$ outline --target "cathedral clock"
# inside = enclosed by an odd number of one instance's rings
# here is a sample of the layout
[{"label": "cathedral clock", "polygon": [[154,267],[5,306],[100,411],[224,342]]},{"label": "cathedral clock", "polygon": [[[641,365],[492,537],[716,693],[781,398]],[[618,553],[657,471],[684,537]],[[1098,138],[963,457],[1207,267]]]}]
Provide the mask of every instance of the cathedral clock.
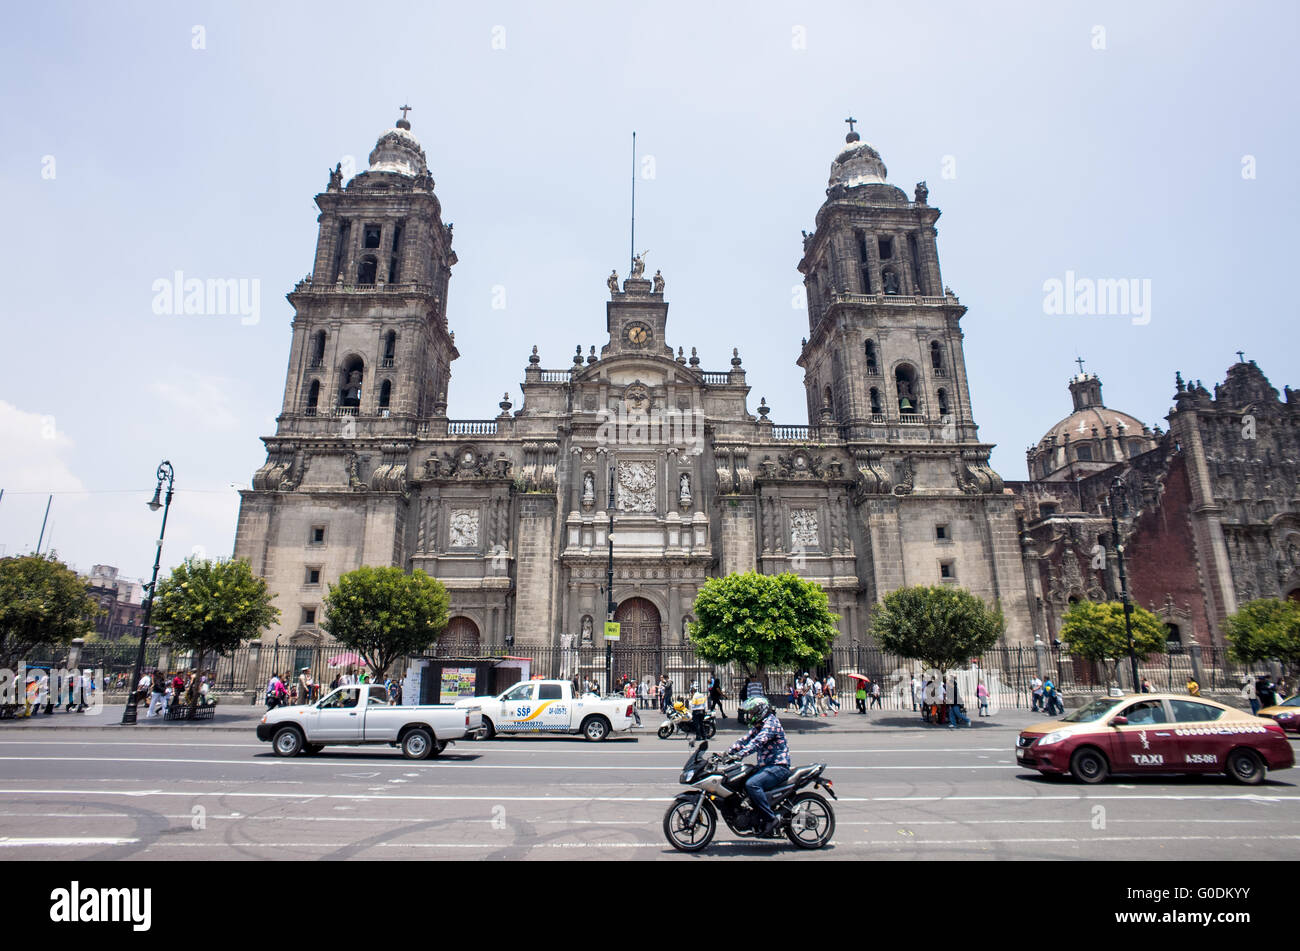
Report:
[{"label": "cathedral clock", "polygon": [[635,346],[643,346],[648,343],[652,336],[652,329],[644,323],[638,322],[627,325],[626,332],[627,341]]}]

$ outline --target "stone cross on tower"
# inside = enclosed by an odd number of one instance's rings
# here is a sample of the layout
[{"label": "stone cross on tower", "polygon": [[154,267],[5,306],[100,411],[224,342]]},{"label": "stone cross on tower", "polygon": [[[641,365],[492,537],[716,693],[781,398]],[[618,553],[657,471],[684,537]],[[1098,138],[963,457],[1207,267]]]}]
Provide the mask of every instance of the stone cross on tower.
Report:
[{"label": "stone cross on tower", "polygon": [[858,120],[852,117],[850,117],[843,120],[850,125],[850,133],[855,132],[854,125]]},{"label": "stone cross on tower", "polygon": [[1244,363],[1244,352],[1239,350],[1236,353],[1238,357],[1240,362]]},{"label": "stone cross on tower", "polygon": [[1079,370],[1081,376],[1084,372],[1083,370],[1084,360],[1081,358],[1076,358],[1076,362],[1079,366]]},{"label": "stone cross on tower", "polygon": [[398,108],[402,113],[402,118],[405,120],[409,111],[413,111],[413,108],[408,105],[403,106]]}]

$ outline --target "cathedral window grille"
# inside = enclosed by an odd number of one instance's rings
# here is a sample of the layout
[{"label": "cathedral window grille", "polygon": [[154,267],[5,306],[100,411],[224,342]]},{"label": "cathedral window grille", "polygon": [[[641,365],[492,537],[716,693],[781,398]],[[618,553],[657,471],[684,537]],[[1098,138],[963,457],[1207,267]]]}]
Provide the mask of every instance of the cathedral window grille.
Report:
[{"label": "cathedral window grille", "polygon": [[319,369],[323,364],[326,341],[326,332],[320,329],[313,337],[310,361],[309,366],[313,369]]},{"label": "cathedral window grille", "polygon": [[947,416],[949,413],[949,407],[947,394],[945,389],[941,388],[937,392],[938,404],[938,411],[941,416]]},{"label": "cathedral window grille", "polygon": [[930,344],[930,352],[932,367],[936,374],[941,376],[944,375],[944,367],[942,353],[940,345],[938,341],[932,341]]},{"label": "cathedral window grille", "polygon": [[856,234],[859,260],[859,271],[861,276],[862,292],[866,294],[873,294],[870,263],[867,247],[867,235],[859,230]]},{"label": "cathedral window grille", "polygon": [[318,586],[320,582],[321,568],[316,566],[306,568],[306,573],[305,584],[309,586]]},{"label": "cathedral window grille", "polygon": [[878,238],[878,244],[879,256],[881,260],[888,260],[892,257],[893,243],[890,237],[882,236]]},{"label": "cathedral window grille", "polygon": [[377,259],[373,256],[366,256],[359,265],[357,283],[361,285],[372,285],[375,283],[377,271]]},{"label": "cathedral window grille", "polygon": [[336,244],[332,271],[329,276],[330,280],[341,279],[344,257],[350,237],[351,221],[343,221],[339,227],[338,239]]},{"label": "cathedral window grille", "polygon": [[866,340],[865,347],[866,371],[868,375],[879,375],[880,372],[875,342],[871,340]]},{"label": "cathedral window grille", "polygon": [[876,387],[872,387],[869,392],[870,402],[870,411],[873,416],[881,416],[883,413],[880,392]]},{"label": "cathedral window grille", "polygon": [[302,626],[313,626],[316,622],[316,612],[315,608],[302,608]]},{"label": "cathedral window grille", "polygon": [[390,368],[394,366],[395,356],[396,335],[394,331],[390,331],[385,335],[382,361],[381,362],[381,367]]},{"label": "cathedral window grille", "polygon": [[385,380],[381,386],[378,406],[382,415],[386,415],[390,407],[392,384],[390,380]]},{"label": "cathedral window grille", "polygon": [[381,229],[379,225],[366,225],[364,229],[363,244],[363,248],[368,249],[378,249],[380,246],[380,239]]},{"label": "cathedral window grille", "polygon": [[310,416],[316,416],[319,402],[320,384],[319,380],[313,380],[310,385],[306,408],[305,409],[305,415]]},{"label": "cathedral window grille", "polygon": [[324,545],[325,539],[326,527],[317,525],[311,528],[309,536],[309,544],[315,546]]}]

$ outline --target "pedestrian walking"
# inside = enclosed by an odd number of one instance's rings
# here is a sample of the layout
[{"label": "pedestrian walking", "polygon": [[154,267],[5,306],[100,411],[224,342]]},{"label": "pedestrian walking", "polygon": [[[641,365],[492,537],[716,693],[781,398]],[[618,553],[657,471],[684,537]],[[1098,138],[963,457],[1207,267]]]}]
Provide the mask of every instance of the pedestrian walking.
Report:
[{"label": "pedestrian walking", "polygon": [[870,706],[883,709],[882,700],[882,691],[879,682],[873,682],[871,685]]},{"label": "pedestrian walking", "polygon": [[919,685],[917,677],[913,675],[910,680],[910,692],[913,712],[916,712],[918,705],[918,689]]},{"label": "pedestrian walking", "polygon": [[1194,677],[1189,675],[1186,684],[1186,692],[1192,696],[1199,696],[1200,690],[1199,684]]},{"label": "pedestrian walking", "polygon": [[1145,694],[1153,692],[1153,688],[1148,678],[1143,677],[1141,685],[1141,692]]},{"label": "pedestrian walking", "polygon": [[725,721],[725,709],[722,704],[725,696],[718,678],[714,676],[709,691],[709,712],[712,713],[715,708],[718,710],[721,720]]},{"label": "pedestrian walking", "polygon": [[989,691],[982,679],[977,686],[976,692],[978,701],[979,715],[984,717],[989,715]]},{"label": "pedestrian walking", "polygon": [[867,708],[866,704],[867,698],[866,681],[857,681],[855,696],[857,712],[863,715],[867,715]]},{"label": "pedestrian walking", "polygon": [[824,691],[827,698],[827,708],[832,711],[834,716],[839,716],[840,704],[836,693],[837,685],[833,675],[828,675],[824,687]]},{"label": "pedestrian walking", "polygon": [[165,710],[166,698],[166,692],[165,679],[161,671],[155,671],[150,688],[150,705],[146,714],[146,719],[151,719]]},{"label": "pedestrian walking", "polygon": [[1043,682],[1036,674],[1030,683],[1032,704],[1031,707],[1031,712],[1037,711],[1042,709],[1044,700],[1043,687]]},{"label": "pedestrian walking", "polygon": [[672,703],[672,688],[671,681],[667,678],[666,674],[661,674],[662,697],[661,704],[661,709],[665,716]]},{"label": "pedestrian walking", "polygon": [[1056,688],[1050,677],[1043,681],[1042,689],[1045,706],[1045,712],[1049,717],[1057,713],[1063,713],[1063,705],[1060,700],[1059,693]]},{"label": "pedestrian walking", "polygon": [[1252,715],[1257,714],[1260,708],[1260,704],[1254,682],[1248,678],[1242,681],[1241,687],[1240,696],[1248,701],[1251,709]]},{"label": "pedestrian walking", "polygon": [[1256,682],[1256,691],[1259,704],[1261,708],[1271,707],[1277,703],[1276,687],[1267,675],[1260,675]]}]

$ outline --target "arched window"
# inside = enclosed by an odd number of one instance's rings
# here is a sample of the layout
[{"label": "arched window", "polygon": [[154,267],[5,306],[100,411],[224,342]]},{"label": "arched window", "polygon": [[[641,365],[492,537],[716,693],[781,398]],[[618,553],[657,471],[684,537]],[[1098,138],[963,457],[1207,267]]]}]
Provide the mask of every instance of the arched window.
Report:
[{"label": "arched window", "polygon": [[1179,626],[1173,623],[1165,623],[1166,641],[1181,645],[1181,632]]},{"label": "arched window", "polygon": [[357,283],[360,285],[372,285],[375,283],[377,270],[377,259],[373,256],[366,256],[362,260],[359,266]]},{"label": "arched window", "polygon": [[921,413],[921,409],[916,384],[916,371],[909,364],[902,364],[895,371],[896,390],[900,414],[908,415]]},{"label": "arched window", "polygon": [[320,384],[319,380],[313,380],[310,385],[306,409],[306,415],[311,416],[316,416],[319,400]]},{"label": "arched window", "polygon": [[833,411],[832,389],[828,384],[824,389],[823,396],[823,406],[829,408]]},{"label": "arched window", "polygon": [[932,366],[934,370],[942,372],[944,368],[942,354],[940,344],[936,341],[930,342],[930,351]]},{"label": "arched window", "polygon": [[883,413],[879,390],[875,387],[871,387],[869,395],[870,399],[870,410],[873,415],[880,415]]},{"label": "arched window", "polygon": [[381,386],[378,406],[381,411],[386,411],[390,406],[392,385],[390,380],[385,380]]},{"label": "arched window", "polygon": [[941,388],[937,391],[938,405],[938,411],[941,416],[947,416],[949,412],[948,398],[945,389]]},{"label": "arched window", "polygon": [[387,367],[393,366],[395,357],[396,335],[394,331],[389,331],[385,336],[384,340],[383,359],[382,366]]},{"label": "arched window", "polygon": [[867,340],[865,343],[865,349],[866,371],[869,375],[875,375],[879,373],[879,367],[876,346],[874,340]]},{"label": "arched window", "polygon": [[341,369],[341,385],[339,393],[339,407],[358,409],[361,403],[362,387],[364,376],[364,363],[360,357],[352,356],[344,363]]},{"label": "arched window", "polygon": [[326,332],[320,329],[313,337],[310,366],[314,368],[320,367],[323,363],[326,341]]}]

